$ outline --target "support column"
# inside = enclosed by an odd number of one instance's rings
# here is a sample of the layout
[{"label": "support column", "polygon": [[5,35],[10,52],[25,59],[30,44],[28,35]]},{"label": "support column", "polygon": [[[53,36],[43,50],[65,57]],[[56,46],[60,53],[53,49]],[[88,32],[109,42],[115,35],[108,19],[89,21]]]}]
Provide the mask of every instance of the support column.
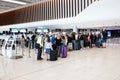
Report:
[{"label": "support column", "polygon": [[77,33],[78,31],[77,26],[73,26],[73,32]]}]

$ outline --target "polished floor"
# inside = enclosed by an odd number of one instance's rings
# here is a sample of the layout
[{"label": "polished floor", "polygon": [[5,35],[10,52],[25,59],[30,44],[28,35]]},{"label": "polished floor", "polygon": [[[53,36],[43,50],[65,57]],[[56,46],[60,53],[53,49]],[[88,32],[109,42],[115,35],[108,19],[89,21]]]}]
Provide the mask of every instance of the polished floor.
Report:
[{"label": "polished floor", "polygon": [[37,61],[36,58],[35,50],[31,50],[31,57],[29,57],[28,50],[27,48],[24,53],[24,58],[19,59],[15,60],[8,59],[2,56],[0,56],[0,80],[120,80],[120,44],[110,44],[106,47],[108,48],[97,48],[87,49],[80,51],[80,50],[68,52],[68,57],[63,59],[59,58],[58,61],[52,61],[54,62],[44,60],[42,61]]}]

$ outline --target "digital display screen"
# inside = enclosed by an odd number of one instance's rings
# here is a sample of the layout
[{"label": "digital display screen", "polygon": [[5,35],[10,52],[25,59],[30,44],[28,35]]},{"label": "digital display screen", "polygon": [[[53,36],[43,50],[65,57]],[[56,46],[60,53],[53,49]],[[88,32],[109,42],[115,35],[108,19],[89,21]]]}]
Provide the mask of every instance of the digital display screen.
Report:
[{"label": "digital display screen", "polygon": [[47,33],[48,31],[48,29],[44,28],[38,28],[37,27],[36,32],[40,33],[43,32]]},{"label": "digital display screen", "polygon": [[11,31],[14,32],[18,32],[18,28],[11,28]]},{"label": "digital display screen", "polygon": [[37,32],[42,32],[42,30],[41,29],[37,29]]},{"label": "digital display screen", "polygon": [[43,32],[48,32],[48,29],[44,29]]},{"label": "digital display screen", "polygon": [[21,28],[20,31],[21,32],[25,33],[26,32],[26,28]]}]

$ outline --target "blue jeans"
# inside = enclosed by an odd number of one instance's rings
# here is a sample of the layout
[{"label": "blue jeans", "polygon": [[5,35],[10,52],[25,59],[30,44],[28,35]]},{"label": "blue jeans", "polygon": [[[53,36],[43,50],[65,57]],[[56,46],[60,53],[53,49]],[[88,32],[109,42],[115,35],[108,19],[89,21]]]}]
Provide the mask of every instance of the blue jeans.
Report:
[{"label": "blue jeans", "polygon": [[61,54],[61,46],[57,46],[57,52],[59,58]]},{"label": "blue jeans", "polygon": [[84,46],[84,41],[82,40],[80,40],[80,46],[83,50]]},{"label": "blue jeans", "polygon": [[35,42],[33,40],[32,42],[32,48],[36,47],[35,46]]},{"label": "blue jeans", "polygon": [[78,48],[78,42],[77,44],[76,40],[71,41],[73,42],[73,50],[77,50]]}]

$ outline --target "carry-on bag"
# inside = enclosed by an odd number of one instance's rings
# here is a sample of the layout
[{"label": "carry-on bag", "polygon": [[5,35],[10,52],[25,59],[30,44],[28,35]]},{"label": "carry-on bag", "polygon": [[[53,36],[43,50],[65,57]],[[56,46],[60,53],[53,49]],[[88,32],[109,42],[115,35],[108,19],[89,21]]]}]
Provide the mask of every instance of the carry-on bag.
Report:
[{"label": "carry-on bag", "polygon": [[57,59],[57,55],[56,51],[52,50],[51,49],[50,57],[50,61],[56,61]]},{"label": "carry-on bag", "polygon": [[67,56],[67,48],[68,47],[64,46],[62,48],[62,55],[61,53],[62,57],[62,58],[66,58]]},{"label": "carry-on bag", "polygon": [[73,47],[72,43],[68,43],[68,51],[72,50],[73,48]]}]

